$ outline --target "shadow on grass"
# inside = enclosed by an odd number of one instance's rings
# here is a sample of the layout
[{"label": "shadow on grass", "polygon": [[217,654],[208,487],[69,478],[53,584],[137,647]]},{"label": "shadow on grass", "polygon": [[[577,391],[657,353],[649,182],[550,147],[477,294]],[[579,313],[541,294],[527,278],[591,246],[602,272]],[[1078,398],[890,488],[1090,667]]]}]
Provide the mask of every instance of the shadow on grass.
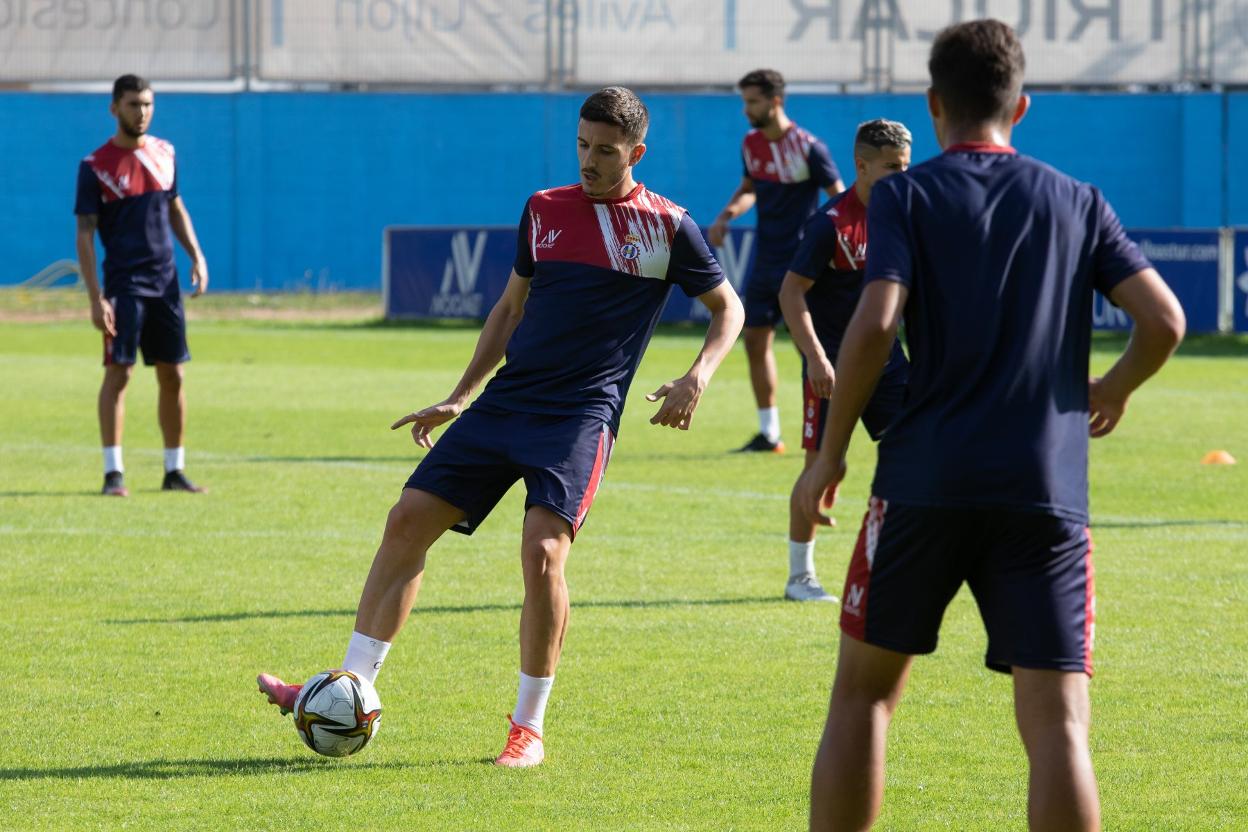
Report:
[{"label": "shadow on grass", "polygon": [[4,491],[0,492],[0,498],[50,497],[101,497],[100,490],[81,491],[75,490],[73,491]]},{"label": "shadow on grass", "polygon": [[[114,625],[164,624],[229,622],[246,620],[263,619],[354,616],[356,609],[264,610],[164,618],[106,619],[104,623]],[[648,608],[745,605],[781,603],[784,599],[774,596],[754,597],[695,599],[615,600],[572,602],[573,609],[613,608]],[[523,607],[518,603],[496,603],[498,604],[417,606],[412,609],[412,615],[429,614],[458,614],[484,612],[519,611]]]},{"label": "shadow on grass", "polygon": [[328,463],[332,464],[371,463],[399,463],[412,464],[418,462],[421,456],[414,453],[410,455],[380,456],[258,456],[246,457],[243,461],[253,463],[300,463],[321,464]]},{"label": "shadow on grass", "polygon": [[[268,758],[246,758],[219,760],[192,759],[176,760],[160,759],[110,765],[49,768],[0,768],[0,780],[91,779],[106,779],[110,778],[162,780],[195,777],[248,776],[281,773],[339,771],[344,766],[343,762],[316,757],[272,757]],[[409,767],[402,762],[383,763],[351,763],[346,765],[353,769],[399,769]]]},{"label": "shadow on grass", "polygon": [[1104,528],[1149,528],[1172,527],[1216,527],[1233,528],[1248,527],[1248,521],[1213,519],[1215,520],[1194,520],[1172,519],[1117,521],[1098,521],[1094,519],[1090,524],[1091,529]]}]

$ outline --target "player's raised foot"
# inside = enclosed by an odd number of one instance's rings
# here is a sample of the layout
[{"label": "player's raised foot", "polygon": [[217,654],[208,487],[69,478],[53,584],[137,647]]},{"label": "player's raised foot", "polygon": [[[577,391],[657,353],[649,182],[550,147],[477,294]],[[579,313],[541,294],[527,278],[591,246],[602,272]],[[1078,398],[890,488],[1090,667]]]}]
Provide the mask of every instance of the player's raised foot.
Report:
[{"label": "player's raised foot", "polygon": [[766,435],[760,432],[754,436],[751,440],[737,450],[737,452],[745,453],[752,452],[775,453],[784,453],[785,449],[784,442],[777,438],[775,441],[770,440]]},{"label": "player's raised foot", "polygon": [[836,603],[838,599],[825,591],[815,576],[808,573],[790,578],[785,588],[784,599],[794,601],[810,601]]},{"label": "player's raised foot", "polygon": [[166,472],[162,483],[162,490],[167,491],[181,491],[193,493],[205,493],[206,489],[196,485],[188,479],[183,471],[179,469]]},{"label": "player's raised foot", "polygon": [[538,765],[544,760],[544,747],[542,738],[538,733],[524,726],[516,724],[509,715],[510,730],[506,744],[502,752],[494,761],[495,765],[510,767],[530,767]]},{"label": "player's raised foot", "polygon": [[303,685],[284,683],[280,678],[264,673],[257,675],[257,683],[260,691],[267,696],[269,703],[278,706],[282,715],[290,714],[294,708],[295,701]]},{"label": "player's raised foot", "polygon": [[122,471],[113,471],[105,474],[104,483],[102,490],[102,495],[109,496],[126,497],[130,495],[124,483],[124,477]]}]

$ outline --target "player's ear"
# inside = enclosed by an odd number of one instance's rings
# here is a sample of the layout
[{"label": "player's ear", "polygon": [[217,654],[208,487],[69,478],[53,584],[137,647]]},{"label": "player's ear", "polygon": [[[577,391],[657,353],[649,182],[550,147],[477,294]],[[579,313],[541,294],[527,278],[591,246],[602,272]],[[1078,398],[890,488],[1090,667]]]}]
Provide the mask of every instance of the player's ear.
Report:
[{"label": "player's ear", "polygon": [[933,119],[941,119],[941,102],[933,87],[927,88],[927,101],[929,113]]},{"label": "player's ear", "polygon": [[1013,115],[1011,124],[1016,125],[1024,118],[1030,107],[1030,96],[1024,93],[1020,95]]},{"label": "player's ear", "polygon": [[644,155],[647,149],[646,145],[643,143],[639,143],[630,151],[629,162],[629,166],[634,166],[639,163],[639,162]]}]

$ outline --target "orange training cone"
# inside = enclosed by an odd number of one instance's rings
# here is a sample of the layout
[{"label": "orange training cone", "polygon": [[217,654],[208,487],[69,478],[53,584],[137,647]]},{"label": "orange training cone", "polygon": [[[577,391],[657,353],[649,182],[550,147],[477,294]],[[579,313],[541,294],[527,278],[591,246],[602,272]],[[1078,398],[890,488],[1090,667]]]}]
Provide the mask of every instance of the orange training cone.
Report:
[{"label": "orange training cone", "polygon": [[1236,460],[1230,453],[1225,450],[1213,450],[1206,454],[1201,460],[1202,464],[1209,465],[1231,465],[1236,464]]}]

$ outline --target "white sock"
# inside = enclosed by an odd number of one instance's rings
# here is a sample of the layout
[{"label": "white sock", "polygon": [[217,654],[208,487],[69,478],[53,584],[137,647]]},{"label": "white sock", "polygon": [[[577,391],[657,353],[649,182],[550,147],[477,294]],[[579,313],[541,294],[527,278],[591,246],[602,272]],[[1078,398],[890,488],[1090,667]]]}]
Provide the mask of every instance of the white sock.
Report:
[{"label": "white sock", "polygon": [[353,632],[341,667],[374,683],[392,643],[378,640],[357,632]]},{"label": "white sock", "polygon": [[176,448],[164,448],[164,463],[166,472],[185,469],[185,451],[184,447],[178,447]]},{"label": "white sock", "polygon": [[771,442],[776,442],[780,437],[781,433],[778,407],[762,408],[758,409],[759,427],[761,433]]},{"label": "white sock", "polygon": [[554,681],[554,677],[531,677],[520,671],[517,703],[512,718],[513,722],[531,729],[541,736],[543,730],[544,716],[550,692]]},{"label": "white sock", "polygon": [[815,575],[814,554],[815,542],[812,538],[810,542],[789,541],[790,580],[804,574]]},{"label": "white sock", "polygon": [[124,472],[124,466],[122,456],[122,446],[116,445],[114,446],[103,446],[103,465],[105,474],[115,471]]}]

